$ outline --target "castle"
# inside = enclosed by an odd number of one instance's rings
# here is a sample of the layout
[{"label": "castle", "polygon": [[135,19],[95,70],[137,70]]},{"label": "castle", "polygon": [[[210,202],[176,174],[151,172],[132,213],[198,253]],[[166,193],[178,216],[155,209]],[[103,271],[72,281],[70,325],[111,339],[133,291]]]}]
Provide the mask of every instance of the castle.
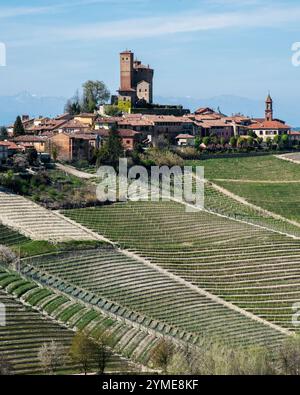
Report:
[{"label": "castle", "polygon": [[144,101],[149,104],[152,104],[153,100],[153,80],[154,70],[149,67],[142,64],[141,61],[134,60],[134,52],[127,50],[120,53],[120,83],[119,96],[118,98],[119,102],[124,102],[134,106],[137,101]]}]

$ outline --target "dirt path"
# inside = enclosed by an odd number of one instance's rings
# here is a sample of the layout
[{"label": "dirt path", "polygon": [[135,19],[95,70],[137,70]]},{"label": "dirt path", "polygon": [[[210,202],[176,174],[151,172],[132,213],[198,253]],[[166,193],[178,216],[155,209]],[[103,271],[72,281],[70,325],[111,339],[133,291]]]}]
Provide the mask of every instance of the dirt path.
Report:
[{"label": "dirt path", "polygon": [[60,164],[61,163],[57,163],[56,166],[58,169],[67,173],[75,176],[82,179],[91,179],[96,177],[96,175],[87,173],[79,170],[72,166]]},{"label": "dirt path", "polygon": [[226,182],[241,183],[254,183],[273,184],[287,184],[300,183],[300,180],[281,181],[267,180],[262,180],[244,179],[212,179],[212,181]]},{"label": "dirt path", "polygon": [[275,155],[276,158],[287,161],[291,162],[295,164],[300,164],[300,153],[293,153],[291,154]]}]

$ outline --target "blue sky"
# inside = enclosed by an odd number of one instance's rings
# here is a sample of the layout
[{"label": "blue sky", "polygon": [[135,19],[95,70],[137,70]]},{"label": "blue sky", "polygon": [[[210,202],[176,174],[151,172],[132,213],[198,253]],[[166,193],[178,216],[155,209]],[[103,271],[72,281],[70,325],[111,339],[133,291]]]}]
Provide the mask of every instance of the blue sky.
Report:
[{"label": "blue sky", "polygon": [[299,91],[300,69],[291,65],[291,45],[300,39],[300,4],[298,0],[273,1],[265,0],[98,0],[47,0],[43,1],[29,0],[0,0],[0,41],[7,45],[7,67],[0,67],[0,95],[15,94],[24,90],[40,95],[71,96],[86,79],[99,79],[105,81],[113,93],[119,86],[118,53],[125,48],[132,49],[144,63],[148,63],[155,68],[155,94],[165,96],[188,96],[203,98],[224,94],[231,94],[257,99],[264,98],[269,90],[276,99],[295,102],[295,112],[299,106]]}]

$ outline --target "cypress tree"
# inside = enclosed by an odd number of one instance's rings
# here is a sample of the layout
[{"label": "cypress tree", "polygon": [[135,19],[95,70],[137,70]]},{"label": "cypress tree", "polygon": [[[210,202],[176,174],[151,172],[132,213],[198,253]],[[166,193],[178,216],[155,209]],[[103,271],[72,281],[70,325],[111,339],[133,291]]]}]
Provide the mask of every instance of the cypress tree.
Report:
[{"label": "cypress tree", "polygon": [[14,124],[14,130],[13,128],[14,135],[15,137],[23,135],[25,135],[25,130],[20,116],[18,116]]}]

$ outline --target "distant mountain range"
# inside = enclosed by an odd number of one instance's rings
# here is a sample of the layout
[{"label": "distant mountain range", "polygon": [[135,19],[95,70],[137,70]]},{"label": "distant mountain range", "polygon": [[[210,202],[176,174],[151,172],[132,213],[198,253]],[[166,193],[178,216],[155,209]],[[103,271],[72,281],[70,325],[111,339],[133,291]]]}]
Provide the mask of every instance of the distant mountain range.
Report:
[{"label": "distant mountain range", "polygon": [[[25,91],[13,96],[0,96],[0,125],[8,125],[14,122],[17,115],[27,114],[35,118],[40,115],[52,117],[62,113],[67,99],[63,97],[38,96]],[[156,96],[154,100],[159,104],[168,104],[172,105],[179,104],[193,111],[200,107],[211,107],[216,110],[220,110],[224,114],[230,115],[238,113],[255,117],[264,117],[264,100],[257,100],[231,95],[221,95],[206,99],[199,99],[191,97],[168,97]],[[274,103],[275,111],[275,117],[283,119],[290,124],[295,127],[300,124],[300,116],[294,106],[294,102],[288,103],[286,102]]]},{"label": "distant mountain range", "polygon": [[222,95],[206,99],[197,99],[190,97],[164,97],[158,96],[154,99],[160,104],[180,104],[189,109],[193,111],[200,107],[210,107],[216,110],[220,110],[223,114],[230,115],[237,113],[241,113],[245,115],[254,116],[262,116],[264,109],[264,101],[252,100],[247,98],[231,95]]},{"label": "distant mountain range", "polygon": [[34,95],[30,93],[25,91],[13,96],[0,96],[0,125],[8,125],[14,122],[17,115],[27,114],[33,117],[37,117],[40,115],[52,117],[62,113],[66,102],[66,98],[60,97],[46,97]]}]

